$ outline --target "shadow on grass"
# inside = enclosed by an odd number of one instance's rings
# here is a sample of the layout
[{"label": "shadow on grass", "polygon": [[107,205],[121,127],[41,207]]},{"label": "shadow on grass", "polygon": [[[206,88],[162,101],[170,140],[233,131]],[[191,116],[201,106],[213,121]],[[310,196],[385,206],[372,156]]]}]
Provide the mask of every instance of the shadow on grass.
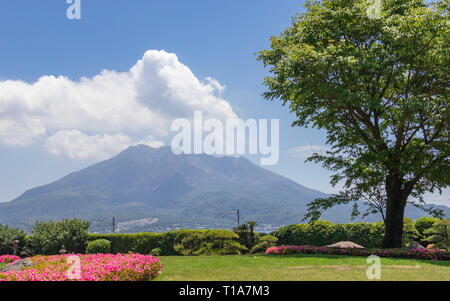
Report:
[{"label": "shadow on grass", "polygon": [[[395,261],[401,263],[401,261],[407,260],[414,261],[421,264],[428,264],[441,266],[446,267],[450,267],[450,261],[439,260],[441,261],[433,260],[418,259],[410,258],[412,259],[406,258],[393,258],[389,257],[390,260]],[[383,260],[383,257],[382,258]]]}]

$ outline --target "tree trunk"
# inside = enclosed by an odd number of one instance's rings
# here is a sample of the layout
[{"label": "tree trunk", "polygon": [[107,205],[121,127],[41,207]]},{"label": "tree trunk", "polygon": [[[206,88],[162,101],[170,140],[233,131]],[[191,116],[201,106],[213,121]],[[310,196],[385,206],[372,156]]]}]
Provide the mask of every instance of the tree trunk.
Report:
[{"label": "tree trunk", "polygon": [[383,244],[383,248],[398,248],[402,247],[403,224],[404,212],[408,196],[402,189],[402,182],[400,179],[393,177],[389,177],[386,182],[387,204],[386,212],[385,233]]}]

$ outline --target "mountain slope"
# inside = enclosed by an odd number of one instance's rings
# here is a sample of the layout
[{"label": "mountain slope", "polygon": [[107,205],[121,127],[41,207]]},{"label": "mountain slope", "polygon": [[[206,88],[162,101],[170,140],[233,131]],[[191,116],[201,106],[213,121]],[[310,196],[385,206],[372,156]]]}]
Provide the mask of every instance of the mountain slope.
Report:
[{"label": "mountain slope", "polygon": [[78,217],[94,220],[100,218],[115,216],[123,221],[144,218],[159,218],[158,222],[151,225],[156,231],[159,226],[163,230],[168,227],[222,227],[233,224],[233,220],[221,217],[220,212],[240,209],[246,219],[255,219],[262,223],[274,224],[298,221],[300,212],[304,211],[307,202],[317,197],[324,197],[324,193],[307,188],[292,181],[260,167],[243,158],[225,157],[216,157],[205,155],[174,155],[169,147],[154,149],[141,144],[127,149],[114,157],[68,175],[55,182],[29,190],[11,202],[0,205],[0,223],[19,223],[32,224],[35,220],[48,219],[58,219],[68,217]]},{"label": "mountain slope", "polygon": [[[174,155],[169,147],[156,149],[143,145],[138,145],[127,149],[111,159],[103,161],[68,175],[55,182],[29,190],[11,202],[0,204],[0,224],[23,225],[31,225],[37,220],[43,220],[76,217],[92,221],[92,231],[104,232],[111,230],[110,219],[114,215],[118,222],[138,221],[126,224],[128,231],[163,231],[176,228],[221,228],[234,226],[235,222],[231,217],[233,210],[239,209],[242,214],[241,221],[254,220],[267,228],[300,222],[304,213],[308,202],[318,197],[326,197],[324,193],[305,187],[295,182],[258,166],[243,158],[227,157],[216,157],[205,155]],[[336,222],[349,221],[349,207],[338,207],[327,212],[323,218]],[[220,213],[224,211],[228,214],[224,218]]]}]

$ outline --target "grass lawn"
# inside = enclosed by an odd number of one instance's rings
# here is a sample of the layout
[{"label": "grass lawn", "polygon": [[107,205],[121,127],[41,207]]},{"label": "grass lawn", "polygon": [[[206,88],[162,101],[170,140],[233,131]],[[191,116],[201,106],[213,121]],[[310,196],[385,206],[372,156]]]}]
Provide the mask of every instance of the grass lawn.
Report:
[{"label": "grass lawn", "polygon": [[0,263],[0,269],[7,264],[4,263]]},{"label": "grass lawn", "polygon": [[[366,271],[369,266],[366,262],[366,257],[324,255],[294,254],[296,255],[275,256],[253,255],[231,256],[164,256],[158,257],[163,264],[163,272],[155,279],[159,281],[210,281],[260,281],[335,280],[367,280]],[[443,280],[450,281],[450,261],[434,261],[388,258],[381,258],[381,280],[399,280],[408,281]]]}]

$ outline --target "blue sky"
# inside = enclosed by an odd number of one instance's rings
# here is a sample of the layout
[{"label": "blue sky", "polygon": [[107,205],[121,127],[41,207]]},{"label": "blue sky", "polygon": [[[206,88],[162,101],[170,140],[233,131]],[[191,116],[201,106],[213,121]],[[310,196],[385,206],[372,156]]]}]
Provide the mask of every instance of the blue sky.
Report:
[{"label": "blue sky", "polygon": [[[119,102],[130,95],[116,83],[128,83],[129,78],[123,79],[134,65],[146,79],[161,64],[169,64],[172,69],[183,73],[170,78],[170,83],[176,82],[176,78],[198,79],[201,83],[193,93],[217,104],[223,100],[230,105],[233,113],[243,119],[275,118],[280,120],[280,159],[278,165],[266,167],[306,186],[326,192],[336,191],[328,183],[330,173],[318,165],[303,162],[309,149],[319,149],[325,145],[324,133],[313,129],[291,128],[294,116],[278,102],[269,102],[260,97],[264,89],[262,82],[268,71],[256,59],[255,52],[269,48],[269,37],[277,34],[290,24],[290,17],[303,10],[302,1],[292,0],[248,0],[244,1],[230,0],[161,1],[139,0],[81,0],[81,20],[68,20],[66,16],[66,0],[8,0],[0,2],[0,82],[10,81],[5,91],[9,97],[10,120],[0,124],[0,131],[9,130],[9,134],[0,139],[0,201],[8,201],[18,196],[27,189],[54,181],[70,172],[83,168],[99,160],[98,152],[105,156],[116,146],[138,141],[150,141],[154,143],[164,138],[162,123],[143,125],[147,112],[142,111],[142,118],[131,119],[121,116],[113,122],[103,120],[105,113],[99,104],[108,104],[108,97],[113,96],[111,107],[120,108]],[[84,156],[76,155],[60,142],[69,139],[80,139],[86,144],[102,144]],[[87,97],[83,100],[63,101],[60,96],[68,89],[74,89]],[[429,199],[450,206],[448,190],[444,195],[432,195]],[[159,93],[155,84],[142,93]],[[37,96],[41,101],[38,108],[29,102]],[[211,116],[230,113],[211,109]],[[84,117],[81,113],[92,109],[91,118]],[[110,80],[107,87],[97,88],[106,80]],[[220,93],[214,87],[227,87]],[[149,50],[164,50],[164,52],[146,52]],[[82,77],[87,79],[84,84],[79,84]],[[105,88],[103,93],[92,92]],[[110,73],[101,73],[105,68]],[[114,110],[110,119],[115,119]]]}]

